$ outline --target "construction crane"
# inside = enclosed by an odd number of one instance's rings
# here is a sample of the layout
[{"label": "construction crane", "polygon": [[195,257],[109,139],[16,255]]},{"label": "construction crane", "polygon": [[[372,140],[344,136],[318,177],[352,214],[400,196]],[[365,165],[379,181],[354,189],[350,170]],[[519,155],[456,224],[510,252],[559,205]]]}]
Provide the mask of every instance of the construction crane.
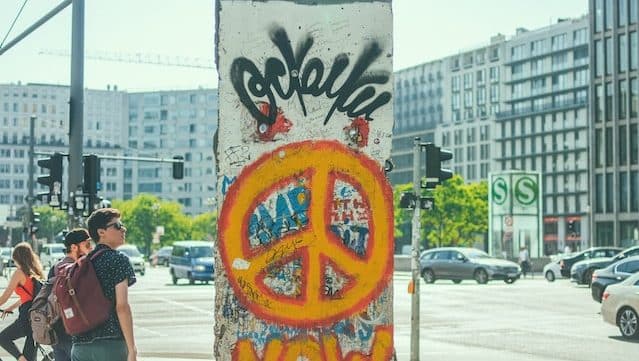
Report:
[{"label": "construction crane", "polygon": [[[160,54],[140,53],[121,53],[97,52],[93,53],[85,52],[85,58],[88,59],[106,61],[130,63],[147,64],[167,66],[195,68],[206,69],[215,69],[214,61],[211,59],[180,57],[174,57]],[[38,52],[39,55],[46,55],[66,57],[70,57],[70,51],[59,49],[43,49]]]}]

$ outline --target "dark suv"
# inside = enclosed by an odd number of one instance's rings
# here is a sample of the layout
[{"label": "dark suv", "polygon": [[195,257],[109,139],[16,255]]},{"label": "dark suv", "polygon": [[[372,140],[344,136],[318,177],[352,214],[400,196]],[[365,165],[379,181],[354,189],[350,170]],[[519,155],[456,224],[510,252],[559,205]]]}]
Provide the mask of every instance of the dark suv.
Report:
[{"label": "dark suv", "polygon": [[560,261],[560,270],[563,277],[569,278],[571,273],[571,267],[576,263],[583,260],[592,258],[607,257],[613,257],[618,253],[622,251],[622,248],[616,247],[593,247],[577,253],[565,258]]},{"label": "dark suv", "polygon": [[634,246],[620,252],[613,257],[596,258],[592,258],[581,261],[574,264],[571,269],[571,280],[579,284],[586,284],[590,285],[592,276],[595,270],[604,268],[625,258],[639,255],[639,246]]}]

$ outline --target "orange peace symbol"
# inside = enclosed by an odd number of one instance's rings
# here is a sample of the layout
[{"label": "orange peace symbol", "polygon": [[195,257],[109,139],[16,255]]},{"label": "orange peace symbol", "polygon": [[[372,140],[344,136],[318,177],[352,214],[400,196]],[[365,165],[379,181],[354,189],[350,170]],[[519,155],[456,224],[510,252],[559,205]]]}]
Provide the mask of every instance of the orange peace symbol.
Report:
[{"label": "orange peace symbol", "polygon": [[[378,163],[362,154],[357,153],[334,141],[307,141],[283,146],[263,156],[243,170],[228,190],[219,218],[219,237],[220,255],[230,283],[236,295],[249,310],[263,319],[293,326],[309,326],[327,325],[361,311],[384,290],[392,275],[393,259],[393,221],[392,192]],[[270,195],[299,177],[306,177],[310,195],[306,226],[295,232],[288,233],[266,245],[252,248],[249,242],[249,220],[253,210]],[[337,179],[348,181],[363,197],[368,213],[369,237],[364,255],[358,255],[343,244],[342,240],[330,230],[330,218],[334,184]],[[284,264],[300,259],[302,267],[300,295],[296,296],[278,294],[264,284],[264,273],[271,267]],[[346,285],[334,296],[324,295],[325,267],[329,266],[347,278]]]}]

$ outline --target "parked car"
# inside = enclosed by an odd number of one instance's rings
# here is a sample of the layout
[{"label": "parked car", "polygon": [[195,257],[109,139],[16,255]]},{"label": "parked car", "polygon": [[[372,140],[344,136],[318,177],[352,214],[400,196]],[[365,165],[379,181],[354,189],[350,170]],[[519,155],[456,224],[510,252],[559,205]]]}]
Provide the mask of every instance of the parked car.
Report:
[{"label": "parked car", "polygon": [[145,261],[143,256],[135,245],[125,244],[116,249],[121,252],[128,257],[130,263],[134,271],[140,273],[141,277],[145,275]]},{"label": "parked car", "polygon": [[12,256],[13,248],[11,247],[1,247],[0,250],[0,256],[2,260],[3,264],[3,269],[7,269],[9,267],[13,267],[13,263]]},{"label": "parked car", "polygon": [[161,248],[156,252],[155,259],[154,261],[156,265],[163,265],[168,267],[169,265],[170,256],[171,256],[173,248],[172,246],[166,246]]},{"label": "parked car", "polygon": [[421,274],[426,283],[432,283],[439,279],[451,280],[455,283],[459,283],[463,280],[473,279],[480,284],[484,284],[491,280],[503,280],[507,283],[512,283],[521,277],[521,269],[519,265],[513,262],[507,260],[495,258],[480,250],[474,248],[454,247],[445,247],[443,248],[437,248],[426,251],[420,256]]},{"label": "parked car", "polygon": [[617,326],[624,338],[639,338],[639,271],[619,284],[610,285],[604,292],[602,299],[601,314],[604,321]]},{"label": "parked car", "polygon": [[607,286],[621,282],[635,273],[639,271],[639,256],[632,256],[620,260],[603,269],[597,270],[594,273],[592,277],[591,292],[592,298],[599,303]]},{"label": "parked car", "polygon": [[568,278],[571,274],[571,267],[576,263],[585,259],[604,257],[611,257],[622,251],[622,248],[616,247],[592,247],[580,252],[574,253],[569,257],[563,258],[560,262],[560,267],[562,276]]},{"label": "parked car", "polygon": [[173,244],[173,248],[169,263],[169,270],[174,286],[182,278],[188,279],[190,284],[194,284],[197,279],[206,283],[214,279],[214,271],[213,246],[211,242],[197,241],[178,241]]},{"label": "parked car", "polygon": [[555,282],[556,278],[561,277],[561,272],[560,263],[561,259],[568,257],[572,255],[571,253],[562,253],[551,257],[551,261],[543,267],[543,273],[546,280],[550,282]]},{"label": "parked car", "polygon": [[42,245],[39,256],[41,263],[43,267],[50,267],[65,257],[65,252],[66,248],[64,244],[60,243],[51,243]]},{"label": "parked car", "polygon": [[586,284],[590,285],[593,273],[596,270],[604,268],[625,258],[633,256],[639,255],[639,246],[636,246],[625,249],[612,257],[606,257],[592,258],[577,262],[571,267],[571,280],[580,284]]}]

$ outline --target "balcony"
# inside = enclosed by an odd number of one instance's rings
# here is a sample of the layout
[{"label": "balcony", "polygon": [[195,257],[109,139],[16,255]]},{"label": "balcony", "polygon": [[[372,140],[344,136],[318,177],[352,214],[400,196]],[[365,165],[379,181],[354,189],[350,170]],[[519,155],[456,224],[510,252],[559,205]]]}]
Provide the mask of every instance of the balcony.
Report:
[{"label": "balcony", "polygon": [[542,113],[556,111],[561,111],[571,109],[577,107],[587,106],[587,99],[578,99],[570,101],[563,102],[556,104],[547,104],[537,107],[529,107],[521,109],[508,111],[500,112],[496,114],[496,120],[503,120],[514,117],[530,115],[531,114]]}]

